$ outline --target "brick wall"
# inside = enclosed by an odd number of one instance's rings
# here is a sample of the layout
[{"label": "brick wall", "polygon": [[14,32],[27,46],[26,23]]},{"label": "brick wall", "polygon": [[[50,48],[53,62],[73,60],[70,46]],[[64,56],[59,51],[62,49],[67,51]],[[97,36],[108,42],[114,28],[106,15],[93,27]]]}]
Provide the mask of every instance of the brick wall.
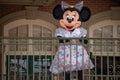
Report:
[{"label": "brick wall", "polygon": [[[112,3],[111,0],[84,0],[84,5],[87,6],[91,9],[92,13],[93,14],[94,14],[104,11],[109,10]],[[13,5],[15,6],[11,5],[13,6],[9,5],[0,5],[0,18],[10,13],[22,10],[25,10],[25,7],[23,6],[19,6]],[[39,10],[51,13],[55,5],[61,3],[62,0],[57,0],[55,0],[51,5],[47,6],[39,6]],[[70,4],[75,4],[81,0],[63,0],[64,1]]]}]

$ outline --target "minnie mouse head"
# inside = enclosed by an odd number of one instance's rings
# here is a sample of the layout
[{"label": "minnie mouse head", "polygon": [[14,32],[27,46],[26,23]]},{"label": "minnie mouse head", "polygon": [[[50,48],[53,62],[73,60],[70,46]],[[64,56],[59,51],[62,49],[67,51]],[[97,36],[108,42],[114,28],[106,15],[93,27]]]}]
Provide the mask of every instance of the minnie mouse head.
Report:
[{"label": "minnie mouse head", "polygon": [[83,5],[83,1],[80,2],[75,5],[76,6],[70,5],[62,1],[61,4],[60,4],[56,6],[55,7],[53,10],[53,15],[55,19],[59,20],[59,22],[61,26],[62,27],[66,29],[67,30],[73,30],[78,27],[80,27],[81,23],[81,22],[85,22],[86,21],[90,18],[91,14],[90,9],[88,7],[84,7]]}]

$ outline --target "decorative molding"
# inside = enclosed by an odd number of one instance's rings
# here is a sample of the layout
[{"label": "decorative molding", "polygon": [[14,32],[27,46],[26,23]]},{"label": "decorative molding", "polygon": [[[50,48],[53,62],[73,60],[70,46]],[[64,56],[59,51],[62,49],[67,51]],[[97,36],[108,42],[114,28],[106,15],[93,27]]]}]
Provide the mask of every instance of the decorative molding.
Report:
[{"label": "decorative molding", "polygon": [[85,24],[89,27],[94,24],[101,21],[106,20],[120,20],[120,7],[111,7],[111,10],[99,13],[91,16],[90,20]]},{"label": "decorative molding", "polygon": [[[1,27],[9,23],[10,22],[12,22],[16,20],[23,19],[32,19],[30,20],[38,19],[48,22],[49,22],[56,26],[59,26],[58,22],[56,22],[58,21],[54,19],[52,15],[53,14],[51,14],[47,12],[38,11],[37,8],[38,7],[33,7],[33,11],[35,11],[34,14],[31,14],[34,16],[30,17],[30,15],[31,15],[29,11],[31,10],[29,10],[30,6],[29,8],[28,7],[25,8],[27,8],[29,9],[25,10],[21,11],[12,13],[5,16],[1,18],[0,19],[0,25],[3,25]],[[28,10],[28,14],[27,11],[27,10]]]},{"label": "decorative molding", "polygon": [[92,25],[104,20],[110,20],[111,18],[111,11],[104,11],[106,12],[102,12],[92,16],[91,17],[90,19],[86,24],[88,28]]},{"label": "decorative molding", "polygon": [[[39,11],[38,12],[37,7],[33,7],[32,9],[28,9],[31,7],[27,8],[29,7],[26,7],[27,10],[25,10],[17,12],[12,13],[5,16],[1,18],[0,19],[0,24],[1,30],[0,31],[3,31],[1,32],[2,34],[1,35],[5,34],[4,33],[3,27],[9,23],[17,20],[24,19],[29,20],[27,19],[32,20],[39,20],[37,21],[41,20],[50,24],[53,25],[53,26],[49,27],[52,28],[54,25],[57,29],[58,25],[59,27],[58,21],[53,18],[52,14],[45,12]],[[30,14],[31,12],[29,11],[33,11],[35,13]]]}]

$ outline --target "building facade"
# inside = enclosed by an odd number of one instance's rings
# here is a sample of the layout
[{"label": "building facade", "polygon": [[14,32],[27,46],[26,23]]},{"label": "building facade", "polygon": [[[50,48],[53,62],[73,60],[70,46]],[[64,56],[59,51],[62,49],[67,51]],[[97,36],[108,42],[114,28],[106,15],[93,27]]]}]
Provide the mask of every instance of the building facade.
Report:
[{"label": "building facade", "polygon": [[[59,27],[58,21],[54,19],[52,15],[52,11],[55,6],[56,5],[61,3],[61,0],[42,0],[44,1],[38,0],[28,0],[22,1],[14,0],[8,1],[10,0],[0,0],[0,27],[1,45],[2,45],[0,49],[0,64],[2,64],[0,67],[0,80],[4,80],[4,75],[6,80],[10,79],[19,80],[15,76],[16,75],[17,76],[15,69],[12,70],[13,67],[10,66],[13,66],[8,64],[14,62],[15,63],[19,62],[24,63],[24,67],[28,67],[27,74],[25,74],[26,75],[28,76],[32,74],[32,78],[32,79],[36,79],[36,77],[33,77],[37,75],[37,69],[33,68],[35,63],[37,63],[37,59],[41,59],[41,62],[44,62],[44,60],[47,60],[48,65],[50,65],[49,61],[51,61],[52,55],[53,57],[56,50],[56,46],[52,47],[51,48],[52,42],[52,40],[39,40],[36,38],[43,37],[56,37],[54,36],[55,32],[55,29]],[[109,46],[95,46],[90,48],[89,50],[93,52],[95,57],[95,61],[99,64],[95,64],[97,67],[94,75],[97,75],[98,77],[102,75],[102,80],[119,80],[120,78],[120,72],[119,74],[120,65],[120,61],[119,63],[120,57],[120,45],[114,46],[113,47],[114,42],[116,44],[120,44],[120,39],[119,41],[120,35],[120,1],[118,0],[84,0],[84,5],[90,8],[91,10],[92,15],[89,21],[82,23],[82,26],[88,30],[88,34],[87,37],[90,38],[107,38],[111,40],[109,40],[103,41],[99,40],[95,42],[94,41],[90,41],[91,43],[102,44],[112,44]],[[80,1],[78,0],[63,0],[66,2],[70,4],[75,4]],[[104,75],[105,76],[109,74],[110,77],[111,75],[118,76],[118,78],[114,77],[109,79],[107,78],[104,79]],[[24,74],[24,70],[17,71],[22,75],[24,75]],[[47,49],[42,43],[46,43],[48,44]],[[19,37],[22,39],[10,39],[14,37]],[[21,80],[26,80],[26,78],[22,76]],[[50,80],[48,79],[44,77],[42,80]],[[109,73],[112,68],[114,70],[110,73]],[[109,68],[112,67],[108,72],[108,68]],[[45,70],[47,70],[47,68],[45,65]],[[5,77],[7,73],[9,76]],[[95,76],[93,79],[97,80]],[[45,76],[49,76],[47,73]],[[92,80],[89,77],[88,80]],[[118,72],[115,73],[116,69]],[[14,76],[13,77],[10,75],[14,75]],[[41,44],[41,46],[37,45]],[[99,66],[97,65],[101,65],[103,66]],[[109,67],[106,65],[110,65]],[[28,66],[32,66],[32,68],[30,67]],[[43,70],[44,72],[44,68],[42,68]],[[99,72],[99,68],[100,67],[100,70]],[[29,70],[33,69],[32,71]],[[104,70],[107,69],[107,71]],[[41,76],[40,73],[39,76]],[[8,44],[11,43],[13,44]],[[23,45],[18,45],[21,44]]]}]

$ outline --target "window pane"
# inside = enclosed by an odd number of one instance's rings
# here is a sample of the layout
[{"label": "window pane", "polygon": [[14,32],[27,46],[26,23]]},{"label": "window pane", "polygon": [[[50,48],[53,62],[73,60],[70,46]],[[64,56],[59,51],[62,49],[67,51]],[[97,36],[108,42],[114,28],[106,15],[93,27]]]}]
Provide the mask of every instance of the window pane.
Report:
[{"label": "window pane", "polygon": [[[118,25],[117,28],[117,37],[120,38],[120,25]],[[117,40],[117,51],[120,52],[120,40]]]},{"label": "window pane", "polygon": [[18,29],[17,28],[19,27],[16,27],[9,30],[9,36],[12,37],[17,37],[18,35]]},{"label": "window pane", "polygon": [[[10,44],[9,49],[12,51],[16,50],[17,51],[26,51],[27,49],[27,40],[23,39],[25,40],[21,39],[10,39],[9,42]],[[13,28],[9,30],[9,37],[28,37],[28,25],[20,25],[20,26]]]},{"label": "window pane", "polygon": [[[42,51],[51,51],[52,50],[51,43],[52,45],[52,41],[50,40],[33,40],[33,49],[37,51],[39,50]],[[33,37],[52,37],[52,33],[51,30],[48,29],[39,25],[33,25]]]},{"label": "window pane", "polygon": [[120,39],[120,25],[118,25],[117,28],[117,37],[119,37]]},{"label": "window pane", "polygon": [[[103,38],[112,38],[113,36],[113,26],[111,25],[106,25],[108,26],[104,26],[103,29]],[[104,46],[102,47],[104,52],[111,52],[112,51],[113,53],[114,45],[113,47],[114,42],[111,40],[104,40],[103,43]]]},{"label": "window pane", "polygon": [[102,44],[101,40],[94,40],[94,44],[93,42],[94,45],[93,50],[95,51],[99,51],[99,53],[102,49],[101,48],[101,44]]},{"label": "window pane", "polygon": [[33,50],[36,51],[42,51],[42,40],[33,40]]},{"label": "window pane", "polygon": [[42,27],[39,25],[33,25],[33,34],[32,32],[33,36],[34,37],[42,37]]},{"label": "window pane", "polygon": [[19,42],[18,46],[18,50],[21,51],[27,51],[28,49],[27,50],[28,46],[27,42],[29,42],[25,39],[19,39],[19,40],[18,44]]},{"label": "window pane", "polygon": [[106,25],[108,26],[104,26],[103,29],[103,38],[112,38],[113,36],[113,26],[111,25]]},{"label": "window pane", "polygon": [[43,46],[43,51],[52,51],[52,41],[50,40],[44,40],[43,43],[44,43]]},{"label": "window pane", "polygon": [[18,28],[18,36],[21,37],[28,37],[28,25],[20,25]]},{"label": "window pane", "polygon": [[8,50],[9,49],[11,51],[17,51],[18,49],[18,40],[16,39],[9,39],[8,43],[9,42]]},{"label": "window pane", "polygon": [[[18,28],[18,36],[21,37],[28,37],[28,25],[20,25]],[[18,50],[21,51],[27,51],[27,40],[25,39],[19,39],[19,40],[18,44],[19,42],[18,46]]]},{"label": "window pane", "polygon": [[42,31],[43,37],[52,37],[52,33],[49,29],[45,28],[43,28],[43,33]]},{"label": "window pane", "polygon": [[114,45],[114,41],[110,40],[103,40],[103,47],[102,47],[104,52],[114,52],[115,46]]},{"label": "window pane", "polygon": [[[50,40],[46,40],[42,43],[46,43],[43,45],[43,51],[52,51],[52,41]],[[48,28],[43,28],[43,37],[52,37],[52,33],[51,30],[47,29]]]},{"label": "window pane", "polygon": [[[42,37],[42,26],[38,25],[33,25],[32,29],[33,27],[33,34],[32,32],[33,36],[34,37]],[[40,50],[41,52],[42,48],[42,40],[33,40],[33,50],[38,51]]]},{"label": "window pane", "polygon": [[94,30],[93,34],[94,38],[101,38],[102,36],[102,28],[100,28],[95,30]]},{"label": "window pane", "polygon": [[[101,28],[97,28],[99,29],[94,30],[93,35],[95,38],[112,38],[113,36],[113,26],[112,25],[108,25]],[[104,52],[109,51],[113,51],[114,48],[113,47],[114,41],[113,43],[110,39],[109,41],[107,40],[108,41],[104,40],[100,41],[102,40],[97,40],[95,41],[94,42],[95,45],[93,49],[95,50],[93,51],[106,51]],[[96,44],[97,44],[97,45],[96,46]],[[108,46],[108,44],[109,44],[109,45]]]},{"label": "window pane", "polygon": [[120,52],[120,40],[117,40],[117,52]]}]

